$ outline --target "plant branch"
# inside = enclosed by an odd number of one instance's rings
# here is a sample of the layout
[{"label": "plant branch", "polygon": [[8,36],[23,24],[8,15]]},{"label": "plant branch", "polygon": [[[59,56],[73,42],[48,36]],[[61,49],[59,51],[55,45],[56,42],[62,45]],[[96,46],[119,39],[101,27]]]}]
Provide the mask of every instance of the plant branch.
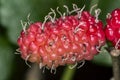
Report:
[{"label": "plant branch", "polygon": [[66,67],[63,74],[62,73],[62,77],[61,80],[72,80],[73,77],[76,70],[76,68],[72,69],[69,69],[67,65]]},{"label": "plant branch", "polygon": [[111,51],[110,52],[112,60],[113,70],[113,72],[114,80],[120,80],[120,50],[115,49]]}]

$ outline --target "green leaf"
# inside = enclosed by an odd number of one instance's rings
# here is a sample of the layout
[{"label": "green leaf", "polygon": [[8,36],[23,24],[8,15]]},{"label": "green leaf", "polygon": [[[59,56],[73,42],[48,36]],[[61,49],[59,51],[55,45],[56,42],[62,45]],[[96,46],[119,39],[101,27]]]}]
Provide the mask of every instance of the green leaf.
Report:
[{"label": "green leaf", "polygon": [[101,52],[97,55],[94,57],[93,62],[99,64],[97,65],[106,66],[111,66],[112,64],[111,56],[110,55],[106,49],[104,48],[108,46],[106,44],[103,48],[102,46]]},{"label": "green leaf", "polygon": [[8,79],[10,75],[12,70],[11,71],[12,67],[13,63],[12,63],[14,55],[13,50],[11,46],[8,42],[7,40],[6,42],[6,39],[0,36],[0,80],[7,80]]}]

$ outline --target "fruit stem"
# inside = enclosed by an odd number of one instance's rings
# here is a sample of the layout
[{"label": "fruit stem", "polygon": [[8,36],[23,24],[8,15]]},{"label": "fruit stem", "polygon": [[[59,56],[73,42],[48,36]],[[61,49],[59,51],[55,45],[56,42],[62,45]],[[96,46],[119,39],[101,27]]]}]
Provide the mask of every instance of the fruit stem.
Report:
[{"label": "fruit stem", "polygon": [[114,50],[110,51],[111,57],[112,59],[113,71],[114,80],[120,80],[120,50],[116,49],[112,49]]},{"label": "fruit stem", "polygon": [[66,66],[63,74],[62,75],[61,80],[72,80],[75,72],[76,70],[76,68],[70,69],[69,70],[68,66]]}]

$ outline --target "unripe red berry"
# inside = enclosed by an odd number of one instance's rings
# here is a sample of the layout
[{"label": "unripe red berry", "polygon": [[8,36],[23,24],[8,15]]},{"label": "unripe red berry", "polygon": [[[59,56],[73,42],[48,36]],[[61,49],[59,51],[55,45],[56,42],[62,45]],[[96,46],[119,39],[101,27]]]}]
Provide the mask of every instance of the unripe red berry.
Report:
[{"label": "unripe red berry", "polygon": [[120,9],[118,8],[114,10],[111,12],[111,15],[110,13],[107,19],[107,23],[105,29],[106,38],[110,41],[111,41],[114,47],[118,49],[120,49]]},{"label": "unripe red berry", "polygon": [[[83,11],[80,13],[75,15],[61,16],[60,18],[50,21],[52,20],[45,22],[37,22],[29,25],[29,27],[21,32],[20,36],[17,41],[20,48],[19,49],[21,53],[22,58],[31,62],[35,62],[41,65],[39,66],[41,67],[45,66],[48,68],[53,68],[54,65],[54,68],[58,67],[59,65],[72,64],[76,63],[83,60],[89,60],[93,59],[94,55],[95,55],[99,52],[98,51],[97,49],[104,45],[105,41],[105,36],[102,27],[103,25],[101,21],[99,20],[96,21],[96,18],[93,16],[87,11]],[[119,34],[120,32],[118,29],[117,33]],[[117,36],[119,36],[118,34]],[[109,33],[109,30],[108,31]]]}]

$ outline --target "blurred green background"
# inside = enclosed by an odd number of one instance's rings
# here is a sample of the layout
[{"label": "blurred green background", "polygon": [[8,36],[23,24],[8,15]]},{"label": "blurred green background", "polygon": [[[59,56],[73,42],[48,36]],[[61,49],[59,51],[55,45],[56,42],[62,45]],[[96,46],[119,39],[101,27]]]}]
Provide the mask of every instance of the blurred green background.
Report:
[{"label": "blurred green background", "polygon": [[[79,69],[75,70],[77,69],[70,70],[64,67],[61,67],[57,68],[57,72],[55,75],[50,73],[46,69],[45,73],[42,73],[42,70],[40,70],[39,71],[38,66],[31,64],[32,66],[32,68],[30,68],[25,64],[24,60],[21,59],[19,55],[14,54],[16,50],[18,47],[16,42],[22,28],[20,21],[20,20],[27,21],[27,16],[30,12],[30,15],[31,13],[30,20],[34,22],[38,21],[42,21],[44,20],[44,16],[48,14],[49,11],[50,13],[50,8],[56,9],[57,6],[59,6],[62,13],[63,12],[66,10],[63,7],[63,5],[67,5],[72,11],[72,4],[74,3],[78,5],[78,6],[82,8],[85,4],[86,6],[85,10],[90,10],[90,7],[94,5],[94,4],[98,4],[98,9],[99,7],[102,11],[99,17],[99,19],[103,20],[105,26],[105,22],[106,14],[116,8],[120,8],[120,0],[0,0],[0,80],[71,80],[88,80],[87,78],[83,78],[92,73],[94,74],[95,73],[94,69],[97,71],[96,67],[97,68],[104,71],[100,73],[104,73],[105,70],[109,71],[105,74],[110,73],[110,77],[112,75],[111,70],[111,59],[109,55],[105,49],[104,51],[104,47],[101,53],[97,56],[96,56],[92,62],[86,62],[86,64],[83,68]],[[99,80],[100,78],[97,78],[97,75],[95,79],[92,77],[88,79],[95,80]],[[103,80],[108,80],[105,78],[101,78]],[[83,75],[81,78],[80,75]],[[88,73],[86,72],[89,71]],[[99,74],[99,70],[98,71]]]}]

